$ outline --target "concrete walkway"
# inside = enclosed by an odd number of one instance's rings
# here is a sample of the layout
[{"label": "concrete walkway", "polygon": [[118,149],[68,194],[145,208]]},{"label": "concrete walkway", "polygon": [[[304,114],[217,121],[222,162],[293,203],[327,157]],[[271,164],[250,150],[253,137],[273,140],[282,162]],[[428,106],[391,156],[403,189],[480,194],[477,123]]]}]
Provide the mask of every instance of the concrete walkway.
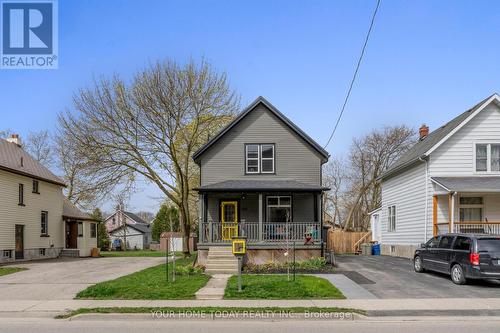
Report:
[{"label": "concrete walkway", "polygon": [[311,274],[314,276],[326,279],[333,285],[342,292],[347,299],[376,299],[377,297],[370,292],[365,289],[361,286],[342,274]]},{"label": "concrete walkway", "polygon": [[233,275],[230,274],[214,274],[205,286],[199,290],[195,293],[196,299],[201,300],[214,300],[223,299],[225,288],[227,284],[228,279]]}]

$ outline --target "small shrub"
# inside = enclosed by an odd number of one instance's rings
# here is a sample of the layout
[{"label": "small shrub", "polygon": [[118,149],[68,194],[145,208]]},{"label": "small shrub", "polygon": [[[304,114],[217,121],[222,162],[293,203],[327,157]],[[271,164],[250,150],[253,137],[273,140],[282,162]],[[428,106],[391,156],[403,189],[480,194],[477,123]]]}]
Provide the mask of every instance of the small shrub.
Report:
[{"label": "small shrub", "polygon": [[203,270],[199,267],[193,267],[192,265],[189,265],[185,266],[176,266],[175,269],[176,274],[183,275],[195,275],[202,274],[203,272]]}]

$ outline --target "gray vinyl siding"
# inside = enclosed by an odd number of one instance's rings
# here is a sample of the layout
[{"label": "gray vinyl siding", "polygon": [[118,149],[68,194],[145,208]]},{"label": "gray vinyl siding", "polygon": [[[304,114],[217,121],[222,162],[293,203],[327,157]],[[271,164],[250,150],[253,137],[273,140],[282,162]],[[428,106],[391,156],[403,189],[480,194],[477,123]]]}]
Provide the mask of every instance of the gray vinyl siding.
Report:
[{"label": "gray vinyl siding", "polygon": [[[384,244],[393,244],[416,245],[422,243],[425,238],[424,234],[425,226],[425,181],[425,163],[419,163],[412,168],[400,174],[388,179],[382,183],[382,209],[380,214],[380,218],[382,229],[382,238],[381,242]],[[396,230],[388,232],[388,206],[396,205]]]},{"label": "gray vinyl siding", "polygon": [[293,210],[293,221],[300,222],[309,222],[314,221],[314,198],[312,193],[307,193],[303,194],[293,194],[293,202],[292,206]]},{"label": "gray vinyl siding", "polygon": [[[307,184],[316,185],[321,185],[321,156],[311,146],[298,136],[286,125],[269,111],[264,105],[260,104],[217,142],[204,153],[200,161],[201,165],[201,186],[228,180],[293,180]],[[275,143],[275,174],[263,174],[245,175],[245,145],[250,143]]]},{"label": "gray vinyl siding", "polygon": [[431,176],[470,176],[479,175],[474,168],[474,150],[475,143],[500,143],[500,109],[493,103],[491,103],[445,142],[431,154],[430,158],[429,171]]}]

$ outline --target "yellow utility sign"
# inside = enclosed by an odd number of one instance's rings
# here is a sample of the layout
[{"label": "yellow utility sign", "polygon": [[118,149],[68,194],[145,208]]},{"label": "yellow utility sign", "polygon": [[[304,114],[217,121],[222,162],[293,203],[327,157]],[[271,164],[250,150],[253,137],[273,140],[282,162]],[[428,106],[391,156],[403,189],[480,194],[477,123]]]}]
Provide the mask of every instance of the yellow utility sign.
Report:
[{"label": "yellow utility sign", "polygon": [[232,243],[232,251],[234,255],[244,255],[246,252],[246,240],[244,239],[234,239]]}]

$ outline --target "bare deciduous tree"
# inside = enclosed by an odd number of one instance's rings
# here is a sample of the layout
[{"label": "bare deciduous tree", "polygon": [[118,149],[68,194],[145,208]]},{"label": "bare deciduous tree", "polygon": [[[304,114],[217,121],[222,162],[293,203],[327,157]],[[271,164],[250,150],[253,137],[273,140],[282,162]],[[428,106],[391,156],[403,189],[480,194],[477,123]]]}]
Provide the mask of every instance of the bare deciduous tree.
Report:
[{"label": "bare deciduous tree", "polygon": [[193,62],[183,66],[167,61],[153,65],[137,74],[130,84],[116,76],[112,80],[101,79],[91,88],[81,90],[74,98],[75,113],[67,112],[60,117],[61,128],[66,137],[72,137],[76,143],[88,175],[92,174],[113,177],[120,181],[130,179],[140,175],[154,184],[179,208],[181,225],[184,236],[184,253],[189,254],[188,240],[192,223],[190,201],[194,165],[191,156],[206,140],[209,134],[224,124],[220,121],[235,113],[239,106],[239,99],[229,86],[226,76],[215,71],[205,61],[198,65]]},{"label": "bare deciduous tree", "polygon": [[360,138],[354,138],[349,152],[347,164],[338,166],[338,160],[333,160],[326,168],[326,177],[334,193],[329,196],[336,201],[334,205],[334,214],[342,219],[341,225],[346,229],[354,227],[358,229],[366,230],[369,224],[368,213],[381,204],[381,192],[380,185],[377,179],[400,157],[415,143],[415,131],[407,126],[402,125],[398,126],[386,127],[380,130],[375,130]]},{"label": "bare deciduous tree", "polygon": [[37,132],[30,132],[25,143],[24,148],[26,152],[27,152],[35,159],[46,167],[50,168],[54,165],[53,145],[51,136],[47,130],[42,130]]}]

